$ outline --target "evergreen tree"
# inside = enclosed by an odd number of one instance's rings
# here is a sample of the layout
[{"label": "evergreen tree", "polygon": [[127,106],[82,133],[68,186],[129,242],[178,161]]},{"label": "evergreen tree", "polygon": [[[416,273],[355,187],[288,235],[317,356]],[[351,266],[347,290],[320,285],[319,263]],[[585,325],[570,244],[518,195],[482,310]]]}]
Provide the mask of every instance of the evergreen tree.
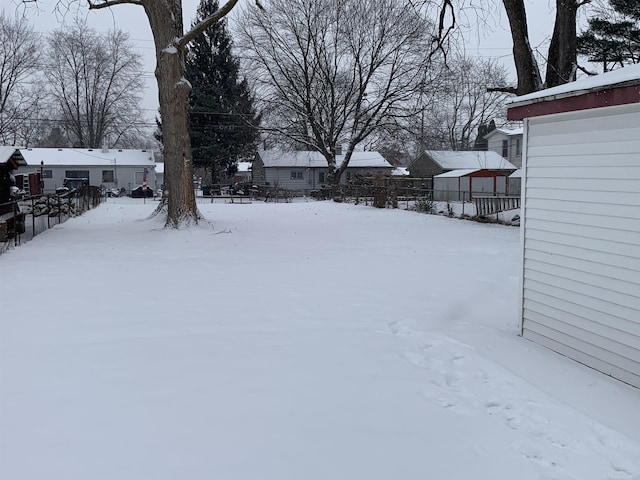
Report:
[{"label": "evergreen tree", "polygon": [[[189,106],[190,128],[194,166],[204,167],[211,172],[211,183],[217,183],[221,177],[235,173],[238,159],[252,159],[259,137],[258,127],[260,119],[255,110],[251,93],[246,80],[239,78],[239,63],[232,53],[232,41],[224,19],[211,26],[193,41],[187,59],[187,78],[192,86]],[[193,26],[218,9],[218,2],[214,0],[201,0]]]},{"label": "evergreen tree", "polygon": [[589,28],[578,37],[578,53],[587,56],[589,61],[601,63],[605,72],[625,65],[640,63],[640,2],[636,0],[609,0],[612,9],[605,9],[589,20]]}]

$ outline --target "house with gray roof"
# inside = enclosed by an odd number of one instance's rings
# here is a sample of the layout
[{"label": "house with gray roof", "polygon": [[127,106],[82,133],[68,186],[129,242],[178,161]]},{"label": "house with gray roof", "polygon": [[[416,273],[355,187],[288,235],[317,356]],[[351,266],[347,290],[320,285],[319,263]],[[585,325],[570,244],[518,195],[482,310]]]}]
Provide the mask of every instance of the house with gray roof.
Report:
[{"label": "house with gray roof", "polygon": [[[319,188],[327,183],[328,172],[327,161],[319,152],[311,151],[285,151],[274,149],[259,151],[257,157],[253,164],[253,182],[259,185],[266,185],[308,192]],[[340,179],[341,183],[345,183],[359,175],[370,175],[376,173],[391,174],[393,167],[379,152],[353,152],[347,169]],[[339,166],[343,160],[345,155],[336,155],[336,161]]]},{"label": "house with gray roof", "polygon": [[479,169],[492,171],[506,174],[515,171],[517,167],[497,153],[493,151],[454,151],[426,150],[413,161],[412,161],[408,168],[413,177],[424,178],[431,178],[437,175],[455,170],[474,170]]},{"label": "house with gray roof", "polygon": [[64,185],[65,178],[86,179],[88,184],[108,189],[112,188],[125,189],[128,193],[134,188],[142,184],[146,174],[147,184],[152,188],[155,184],[155,165],[154,152],[150,150],[127,149],[43,148],[19,148],[28,165],[19,167],[17,174],[41,173],[44,183],[44,192],[52,192]]}]

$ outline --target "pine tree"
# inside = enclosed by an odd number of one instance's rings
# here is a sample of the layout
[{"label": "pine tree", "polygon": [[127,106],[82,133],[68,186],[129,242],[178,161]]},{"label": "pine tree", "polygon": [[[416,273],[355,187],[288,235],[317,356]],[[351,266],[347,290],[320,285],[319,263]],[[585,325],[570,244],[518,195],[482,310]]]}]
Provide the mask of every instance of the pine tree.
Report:
[{"label": "pine tree", "polygon": [[[192,87],[189,104],[190,130],[193,153],[193,159],[195,167],[204,167],[211,172],[211,183],[217,183],[221,177],[235,173],[238,160],[252,158],[259,136],[258,127],[260,119],[255,110],[251,93],[246,80],[239,78],[239,63],[232,53],[232,41],[224,19],[210,27],[192,42],[187,59],[187,77]],[[218,2],[214,0],[201,0],[194,25],[218,9]]]},{"label": "pine tree", "polygon": [[612,9],[603,10],[596,17],[589,19],[589,28],[578,37],[578,53],[586,56],[590,62],[602,63],[604,72],[630,64],[640,63],[640,2],[636,0],[609,0]]}]

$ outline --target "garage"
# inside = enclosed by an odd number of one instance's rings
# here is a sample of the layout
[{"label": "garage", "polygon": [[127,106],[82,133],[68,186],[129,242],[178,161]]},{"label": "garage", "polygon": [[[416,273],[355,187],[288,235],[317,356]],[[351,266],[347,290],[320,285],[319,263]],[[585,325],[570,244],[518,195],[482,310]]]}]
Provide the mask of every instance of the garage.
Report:
[{"label": "garage", "polygon": [[521,327],[523,336],[586,365],[640,388],[640,66],[636,65],[518,98],[510,103],[508,113],[509,120],[524,120],[525,144],[522,185],[522,218]]}]

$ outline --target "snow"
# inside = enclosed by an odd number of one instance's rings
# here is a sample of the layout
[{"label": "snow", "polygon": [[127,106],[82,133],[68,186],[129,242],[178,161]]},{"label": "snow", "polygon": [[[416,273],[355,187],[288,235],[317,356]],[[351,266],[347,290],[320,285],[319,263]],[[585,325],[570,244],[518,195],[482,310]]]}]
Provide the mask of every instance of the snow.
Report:
[{"label": "snow", "polygon": [[184,77],[182,77],[176,84],[177,87],[179,87],[183,85],[191,89],[192,87],[191,83]]},{"label": "snow", "polygon": [[[312,167],[327,168],[327,161],[320,152],[314,151],[286,151],[275,149],[261,150],[259,154],[265,167],[302,167],[307,168]],[[364,152],[352,152],[349,164],[350,167],[370,168],[375,167],[392,168],[392,166],[379,152],[366,151]],[[336,162],[339,166],[344,160],[344,154],[336,155]]]},{"label": "snow", "polygon": [[0,256],[2,275],[0,326],[0,478],[25,480],[304,479],[447,479],[592,480],[640,478],[640,391],[518,337],[519,230],[514,227],[477,223],[406,211],[325,202],[267,203],[200,203],[200,211],[212,222],[187,230],[163,230],[160,219],[147,220],[156,203],[119,197]]},{"label": "snow", "polygon": [[103,149],[67,148],[19,148],[29,166],[40,166],[42,161],[47,167],[56,166],[113,166],[114,164],[120,166],[152,166],[155,164],[153,150],[127,149]]},{"label": "snow", "polygon": [[173,45],[171,45],[162,50],[164,53],[171,54],[177,54],[178,52],[177,48]]},{"label": "snow", "polygon": [[580,95],[585,93],[628,83],[633,84],[640,84],[640,65],[631,65],[598,75],[585,77],[581,78],[576,81],[517,97],[507,102],[509,107],[513,107],[546,100],[554,98],[561,98]]},{"label": "snow", "polygon": [[424,152],[443,169],[481,169],[506,170],[511,169],[515,171],[516,167],[497,153],[493,151],[449,151],[427,150]]},{"label": "snow", "polygon": [[479,171],[482,169],[459,169],[457,170],[453,170],[437,175],[434,176],[434,178],[455,178],[462,177]]}]

